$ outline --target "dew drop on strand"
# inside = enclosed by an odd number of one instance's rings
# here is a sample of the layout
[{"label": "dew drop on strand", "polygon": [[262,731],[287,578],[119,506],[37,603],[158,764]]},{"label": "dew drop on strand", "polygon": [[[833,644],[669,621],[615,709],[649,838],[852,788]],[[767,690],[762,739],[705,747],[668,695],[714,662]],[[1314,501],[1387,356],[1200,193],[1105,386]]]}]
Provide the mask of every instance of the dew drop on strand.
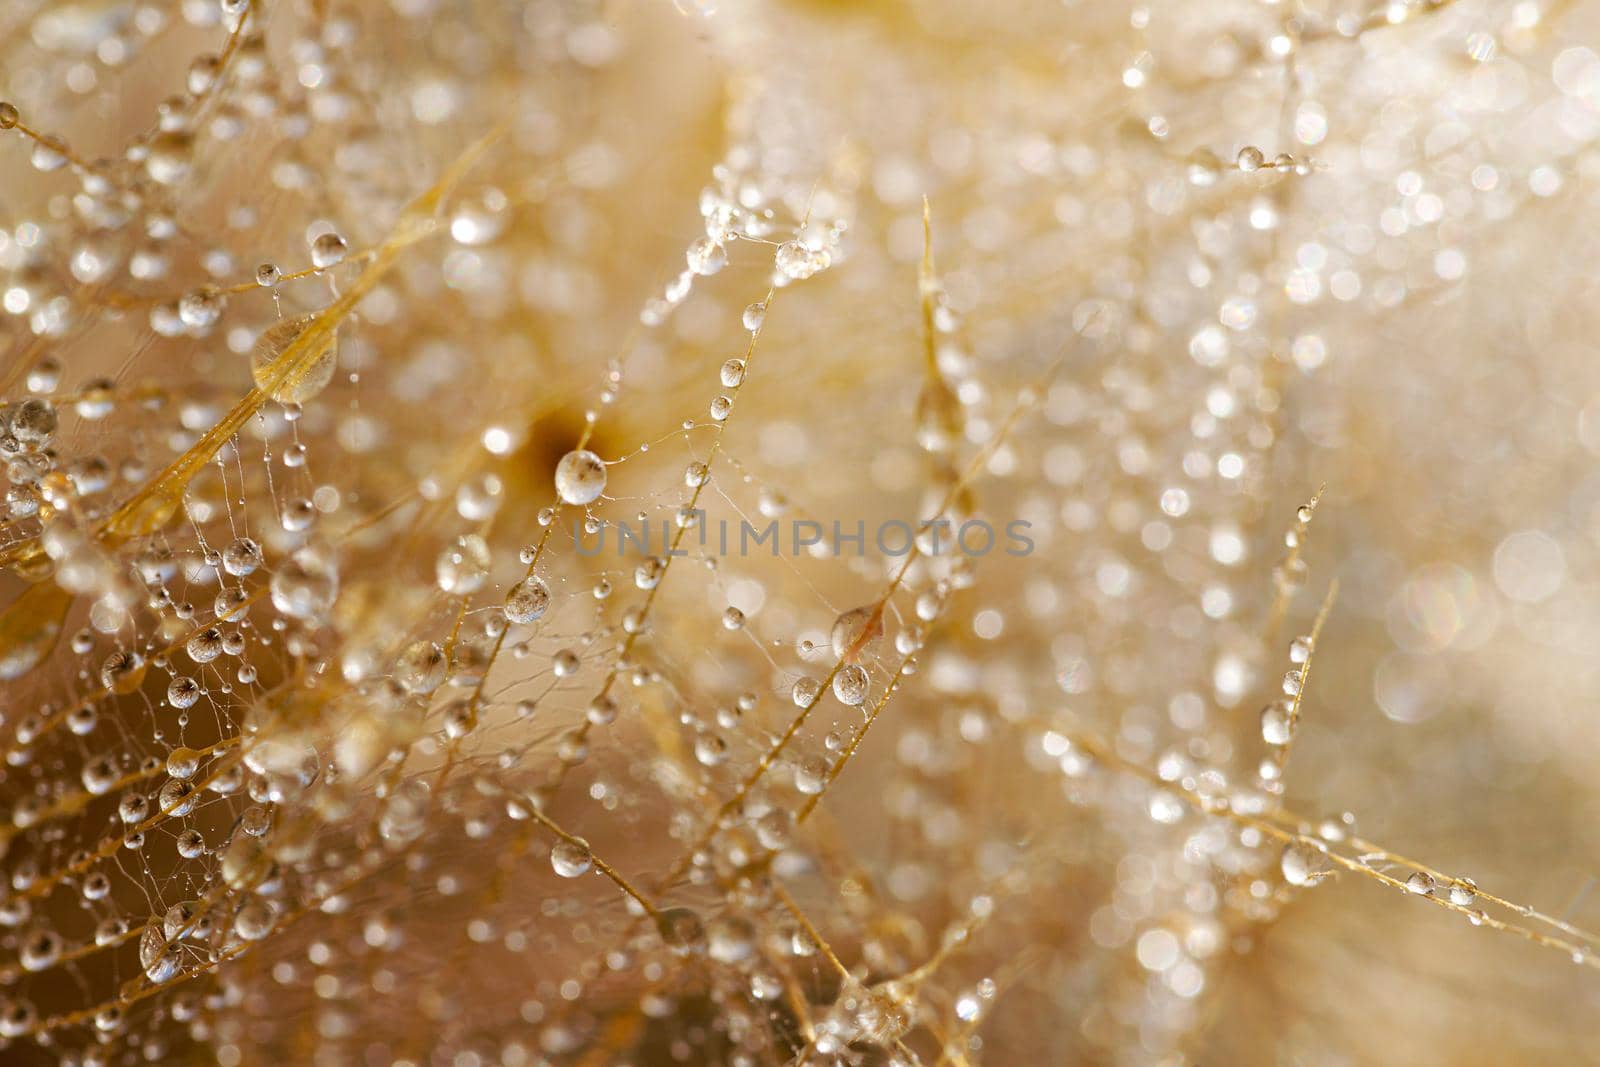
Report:
[{"label": "dew drop on strand", "polygon": [[318,316],[313,312],[278,322],[266,330],[255,343],[251,353],[251,371],[255,384],[274,400],[287,404],[301,404],[322,393],[332,379],[337,366],[336,332],[330,328],[311,342],[310,347],[296,352],[291,366],[280,365],[280,360],[296,343]]},{"label": "dew drop on strand", "polygon": [[598,455],[588,450],[574,450],[563,456],[557,466],[555,474],[555,487],[558,495],[565,503],[582,506],[590,503],[599,498],[606,486],[607,475],[605,465]]},{"label": "dew drop on strand", "polygon": [[593,864],[593,857],[587,845],[579,839],[562,839],[551,848],[550,861],[554,872],[564,878],[576,878],[589,871]]}]

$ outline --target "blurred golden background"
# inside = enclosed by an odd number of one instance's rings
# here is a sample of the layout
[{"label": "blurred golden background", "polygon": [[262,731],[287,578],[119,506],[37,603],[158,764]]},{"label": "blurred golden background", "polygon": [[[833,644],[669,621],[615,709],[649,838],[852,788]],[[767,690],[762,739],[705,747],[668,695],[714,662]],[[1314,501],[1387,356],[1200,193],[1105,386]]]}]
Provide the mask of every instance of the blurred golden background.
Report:
[{"label": "blurred golden background", "polygon": [[[1600,642],[1600,373],[1591,303],[1600,72],[1591,6],[1562,0],[1152,3],[775,0],[385,0],[8,0],[0,20],[0,449],[7,478],[0,576],[1,1055],[6,1063],[607,1064],[1587,1064],[1600,997],[1593,702]],[[873,532],[933,520],[1027,525],[1032,551],[886,550]],[[864,542],[795,548],[794,523],[867,530]],[[778,549],[738,547],[740,523],[779,530]]]}]

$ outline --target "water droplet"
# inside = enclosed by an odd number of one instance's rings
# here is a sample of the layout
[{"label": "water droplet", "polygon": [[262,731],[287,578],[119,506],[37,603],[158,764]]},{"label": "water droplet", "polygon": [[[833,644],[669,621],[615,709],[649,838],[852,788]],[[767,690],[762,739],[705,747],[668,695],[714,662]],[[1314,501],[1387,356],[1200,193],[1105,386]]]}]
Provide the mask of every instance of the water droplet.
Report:
[{"label": "water droplet", "polygon": [[24,970],[35,972],[44,970],[54,965],[60,958],[64,945],[62,937],[53,930],[40,928],[32,931],[26,935],[21,944],[19,954],[19,961]]},{"label": "water droplet", "polygon": [[325,269],[335,265],[344,260],[348,253],[348,244],[338,233],[322,233],[311,242],[310,255],[313,266],[319,269]]},{"label": "water droplet", "polygon": [[112,653],[102,664],[100,678],[102,685],[114,693],[125,695],[136,691],[142,682],[146,671],[146,663],[143,657],[135,651],[127,650]]},{"label": "water droplet", "polygon": [[1287,745],[1292,741],[1294,733],[1294,723],[1291,717],[1291,706],[1285,701],[1274,701],[1262,709],[1260,723],[1261,733],[1264,740],[1269,744],[1281,746]]},{"label": "water droplet", "polygon": [[159,921],[152,919],[146,926],[139,942],[139,954],[141,967],[150,981],[158,983],[166,981],[176,976],[181,967],[181,959],[177,950],[170,947]]},{"label": "water droplet", "polygon": [[480,589],[487,579],[491,563],[490,553],[484,538],[477,534],[468,534],[460,537],[437,557],[435,571],[437,584],[442,591],[455,595],[468,595]]},{"label": "water droplet", "polygon": [[223,654],[223,639],[220,629],[212,627],[195,634],[186,644],[186,652],[193,661],[200,664],[211,662]]},{"label": "water droplet", "polygon": [[844,612],[838,616],[830,632],[830,641],[835,657],[848,663],[857,662],[861,657],[875,648],[883,634],[882,613],[877,606],[863,606]]},{"label": "water droplet", "polygon": [[749,920],[739,916],[722,915],[713,920],[707,929],[707,955],[713,959],[726,964],[738,964],[750,959],[755,953],[756,931],[754,926]]},{"label": "water droplet", "polygon": [[1313,648],[1312,638],[1308,636],[1299,636],[1292,641],[1289,648],[1289,654],[1290,662],[1298,665],[1306,663],[1310,658]]},{"label": "water droplet", "polygon": [[842,703],[848,706],[859,706],[865,702],[869,689],[869,679],[865,669],[855,664],[850,664],[843,667],[835,674],[832,685],[834,695]]},{"label": "water droplet", "polygon": [[252,941],[264,939],[271,931],[274,925],[276,916],[271,906],[258,898],[253,898],[241,907],[234,919],[234,931],[243,939]]},{"label": "water droplet", "polygon": [[395,681],[406,691],[415,695],[429,695],[443,685],[448,669],[448,661],[442,648],[436,643],[429,641],[417,641],[407,647],[397,661],[394,674]]},{"label": "water droplet", "polygon": [[689,908],[675,907],[661,910],[657,917],[657,928],[666,946],[675,953],[682,955],[690,954],[703,942],[705,935],[704,926],[698,914]]},{"label": "water droplet", "polygon": [[724,246],[708,237],[701,237],[690,245],[686,253],[687,266],[695,275],[708,276],[718,273],[727,263],[727,252]]},{"label": "water droplet", "polygon": [[775,256],[775,262],[778,270],[784,277],[795,280],[803,280],[811,277],[819,271],[825,269],[831,261],[829,253],[823,249],[812,249],[798,241],[791,241],[780,245]]},{"label": "water droplet", "polygon": [[794,769],[794,783],[797,791],[805,795],[819,795],[826,787],[829,770],[827,762],[821,756],[813,756],[803,759]]},{"label": "water droplet", "polygon": [[264,561],[263,549],[256,541],[247,537],[240,537],[231,542],[222,552],[222,564],[225,571],[231,576],[240,577],[248,576],[260,567]]},{"label": "water droplet", "polygon": [[[337,366],[337,332],[331,327],[317,335],[307,348],[300,349],[296,343],[318,317],[317,312],[279,321],[262,333],[251,351],[251,370],[255,385],[279,403],[304,403],[321,393],[332,379]],[[290,364],[282,364],[282,359],[293,348],[297,350]]]},{"label": "water droplet", "polygon": [[559,462],[555,474],[555,485],[558,496],[566,503],[576,505],[586,505],[599,498],[605,487],[607,478],[605,464],[595,453],[585,450],[576,450],[567,453]]},{"label": "water droplet", "polygon": [[505,617],[509,622],[517,624],[527,624],[538,620],[544,615],[549,605],[550,593],[546,584],[537,577],[529,577],[518,583],[507,596],[503,610]]},{"label": "water droplet", "polygon": [[1327,868],[1326,859],[1320,851],[1303,843],[1295,842],[1286,847],[1281,857],[1280,866],[1285,881],[1294,886],[1308,886],[1314,884],[1325,876]]},{"label": "water droplet", "polygon": [[167,757],[166,766],[167,772],[172,778],[186,780],[192,778],[197,771],[202,757],[200,752],[186,747],[180,747],[172,750]]},{"label": "water droplet", "polygon": [[272,602],[278,611],[292,618],[310,620],[326,612],[336,599],[338,588],[338,570],[331,553],[321,548],[308,546],[298,550],[273,574],[270,584]]},{"label": "water droplet", "polygon": [[576,878],[588,872],[593,866],[593,856],[586,843],[579,839],[564,839],[558,841],[551,849],[550,862],[556,874],[566,878]]},{"label": "water droplet", "polygon": [[213,327],[220,318],[226,306],[226,297],[220,290],[211,286],[205,286],[185,293],[180,299],[178,306],[179,317],[187,327],[199,331],[205,331]]}]

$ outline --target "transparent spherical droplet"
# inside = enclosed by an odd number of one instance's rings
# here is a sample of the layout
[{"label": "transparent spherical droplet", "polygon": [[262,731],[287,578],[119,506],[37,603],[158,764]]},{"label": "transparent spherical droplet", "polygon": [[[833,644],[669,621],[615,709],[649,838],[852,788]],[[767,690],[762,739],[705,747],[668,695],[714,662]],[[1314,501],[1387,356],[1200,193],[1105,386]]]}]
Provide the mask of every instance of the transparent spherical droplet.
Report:
[{"label": "transparent spherical droplet", "polygon": [[619,712],[619,708],[616,700],[607,694],[598,696],[590,702],[585,713],[586,720],[595,726],[605,726],[615,722]]},{"label": "transparent spherical droplet", "polygon": [[279,403],[305,403],[320,394],[332,379],[337,367],[337,335],[331,325],[312,334],[306,332],[318,318],[317,312],[279,321],[261,334],[251,351],[251,370],[255,385]]},{"label": "transparent spherical droplet", "polygon": [[198,858],[206,853],[206,842],[200,831],[192,828],[183,831],[178,835],[176,846],[180,856],[189,859]]},{"label": "transparent spherical droplet", "polygon": [[801,677],[794,682],[791,691],[791,698],[796,706],[805,707],[812,705],[821,689],[820,683],[815,679],[808,677]]},{"label": "transparent spherical droplet", "polygon": [[219,629],[213,627],[196,633],[186,644],[186,652],[193,661],[199,664],[209,663],[223,654],[223,636]]},{"label": "transparent spherical droplet", "polygon": [[197,771],[202,757],[201,752],[185,747],[179,747],[172,750],[167,757],[166,766],[166,771],[172,778],[184,780],[191,779]]},{"label": "transparent spherical droplet", "polygon": [[148,144],[144,164],[146,172],[157,183],[170,186],[182,183],[189,175],[193,162],[194,145],[192,133],[184,130],[163,130],[155,135]]},{"label": "transparent spherical droplet", "polygon": [[718,273],[726,265],[728,257],[724,246],[708,237],[702,237],[691,243],[686,253],[686,260],[689,270],[698,275],[708,276]]},{"label": "transparent spherical droplet", "polygon": [[118,816],[124,824],[133,825],[143,821],[150,815],[150,805],[149,798],[142,793],[130,792],[124,794],[118,801]]},{"label": "transparent spherical droplet", "polygon": [[459,739],[466,736],[476,727],[478,719],[477,711],[472,701],[459,700],[453,702],[445,708],[442,717],[445,733],[450,739]]},{"label": "transparent spherical droplet", "polygon": [[561,839],[551,848],[550,861],[553,869],[559,876],[567,878],[576,878],[588,872],[593,867],[593,856],[586,843],[578,839]]},{"label": "transparent spherical droplet", "polygon": [[559,462],[555,474],[555,485],[558,496],[566,503],[576,505],[587,505],[600,497],[606,485],[606,467],[598,455],[586,450],[576,450],[567,453]]},{"label": "transparent spherical droplet", "polygon": [[691,953],[702,944],[705,936],[704,925],[698,914],[691,909],[683,907],[664,908],[658,914],[656,922],[658,931],[665,945],[679,955]]},{"label": "transparent spherical droplet", "polygon": [[883,635],[882,612],[875,606],[863,606],[844,612],[838,616],[830,631],[830,642],[835,657],[848,663],[856,662],[876,647]]},{"label": "transparent spherical droplet", "polygon": [[695,738],[694,749],[696,761],[705,767],[719,766],[727,756],[727,744],[722,738],[714,734],[704,733]]},{"label": "transparent spherical droplet", "polygon": [[515,624],[526,624],[534,622],[543,617],[548,608],[550,597],[548,586],[538,577],[529,577],[520,582],[508,593],[503,609],[506,620]]},{"label": "transparent spherical droplet", "polygon": [[762,328],[767,312],[767,305],[763,302],[756,302],[747,306],[742,313],[741,322],[746,331],[755,332]]},{"label": "transparent spherical droplet", "polygon": [[666,571],[666,564],[664,560],[658,557],[651,557],[639,565],[635,571],[635,585],[642,590],[650,590],[655,588],[660,582]]},{"label": "transparent spherical droplet", "polygon": [[57,429],[58,418],[54,405],[49,401],[39,398],[28,398],[6,412],[9,435],[21,444],[38,449],[47,444]]},{"label": "transparent spherical droplet", "polygon": [[1302,843],[1294,842],[1286,847],[1281,857],[1280,868],[1286,883],[1296,886],[1308,886],[1320,880],[1327,871],[1327,861],[1320,851]]},{"label": "transparent spherical droplet", "polygon": [[832,687],[835,697],[842,703],[848,706],[859,706],[866,701],[869,690],[869,679],[865,669],[855,664],[850,664],[841,668],[834,676]]},{"label": "transparent spherical droplet", "polygon": [[343,237],[336,233],[322,233],[311,242],[310,255],[313,266],[319,269],[326,269],[344,260],[348,253],[348,246]]},{"label": "transparent spherical droplet", "polygon": [[490,553],[484,538],[477,534],[468,534],[458,538],[454,544],[444,550],[437,559],[435,570],[437,584],[442,591],[455,595],[468,595],[480,589],[487,579],[491,563]]},{"label": "transparent spherical droplet", "polygon": [[395,666],[394,679],[407,692],[416,695],[428,695],[437,690],[444,682],[448,669],[448,660],[442,648],[436,643],[424,640],[412,643],[402,653]]},{"label": "transparent spherical droplet", "polygon": [[77,707],[68,716],[67,723],[69,729],[74,735],[85,736],[93,731],[98,723],[98,712],[93,706]]},{"label": "transparent spherical droplet", "polygon": [[727,388],[735,388],[741,385],[744,379],[746,365],[743,359],[734,358],[726,361],[720,369],[719,375],[722,385]]},{"label": "transparent spherical droplet", "polygon": [[1269,744],[1281,746],[1287,745],[1292,741],[1294,733],[1294,723],[1292,718],[1290,705],[1284,701],[1274,701],[1264,707],[1261,713],[1260,723],[1262,738]]},{"label": "transparent spherical droplet", "polygon": [[503,500],[504,488],[500,478],[493,474],[485,474],[459,485],[456,494],[456,510],[463,518],[473,521],[485,520],[497,513]]},{"label": "transparent spherical droplet", "polygon": [[19,961],[24,970],[35,972],[44,970],[52,966],[60,959],[65,943],[61,935],[52,930],[40,928],[29,932],[23,939],[19,949]]},{"label": "transparent spherical droplet", "polygon": [[797,241],[791,241],[780,245],[775,256],[775,261],[778,271],[785,277],[795,280],[803,280],[809,278],[828,266],[831,258],[825,250],[814,250]]},{"label": "transparent spherical droplet", "polygon": [[757,839],[764,848],[776,851],[787,848],[793,840],[794,817],[787,809],[775,808],[760,817],[755,824]]},{"label": "transparent spherical droplet", "polygon": [[272,817],[270,810],[260,806],[252,806],[242,813],[239,820],[239,827],[244,833],[253,837],[262,837],[271,829]]},{"label": "transparent spherical droplet", "polygon": [[82,418],[93,421],[107,417],[116,409],[116,384],[108,379],[97,379],[85,385],[74,405],[75,412]]},{"label": "transparent spherical droplet", "polygon": [[187,327],[197,330],[208,330],[217,323],[226,307],[226,297],[217,287],[205,286],[185,293],[180,299],[178,306],[179,317]]},{"label": "transparent spherical droplet", "polygon": [[152,919],[146,926],[140,938],[139,949],[140,964],[150,982],[164,982],[176,976],[181,967],[181,957],[177,949],[170,947],[159,921]]},{"label": "transparent spherical droplet", "polygon": [[1427,895],[1433,892],[1436,886],[1434,879],[1424,871],[1414,871],[1406,880],[1404,884],[1406,891],[1418,895]]},{"label": "transparent spherical droplet", "polygon": [[756,928],[748,919],[738,916],[722,915],[713,920],[707,928],[707,955],[720,962],[730,964],[742,963],[754,956],[756,943]]},{"label": "transparent spherical droplet", "polygon": [[137,651],[125,650],[112,653],[103,663],[100,672],[100,683],[107,689],[115,693],[125,695],[136,691],[142,682],[146,672],[146,661]]},{"label": "transparent spherical droplet", "polygon": [[1246,146],[1240,150],[1236,158],[1236,163],[1240,172],[1251,173],[1260,169],[1265,163],[1264,153],[1258,148],[1254,146]]},{"label": "transparent spherical droplet", "polygon": [[796,790],[805,795],[819,795],[826,787],[829,769],[826,761],[821,756],[810,756],[802,760],[794,769],[794,782]]},{"label": "transparent spherical droplet", "polygon": [[1313,642],[1309,636],[1299,636],[1292,641],[1289,648],[1289,654],[1290,662],[1299,665],[1309,661],[1313,648]]},{"label": "transparent spherical droplet", "polygon": [[234,540],[223,550],[222,557],[223,568],[230,576],[241,577],[248,576],[260,567],[264,561],[263,549],[257,542],[248,537],[241,537]]},{"label": "transparent spherical droplet", "polygon": [[82,769],[80,777],[86,791],[95,796],[105,795],[116,783],[118,776],[118,767],[110,757],[101,756],[89,761]]},{"label": "transparent spherical droplet", "polygon": [[157,803],[158,811],[167,816],[179,817],[192,813],[199,796],[198,790],[192,783],[178,779],[171,779],[164,784],[158,794]]},{"label": "transparent spherical droplet", "polygon": [[253,898],[241,907],[235,916],[234,931],[242,938],[253,941],[265,938],[271,931],[274,925],[276,916],[271,906],[266,902],[257,898]]},{"label": "transparent spherical droplet", "polygon": [[319,617],[329,609],[336,599],[338,588],[338,572],[332,553],[318,547],[308,546],[297,551],[273,574],[270,584],[271,598],[276,609],[289,617],[308,620]]},{"label": "transparent spherical droplet", "polygon": [[580,669],[581,661],[578,655],[570,649],[563,649],[556,652],[552,658],[552,671],[558,677],[570,677]]}]

